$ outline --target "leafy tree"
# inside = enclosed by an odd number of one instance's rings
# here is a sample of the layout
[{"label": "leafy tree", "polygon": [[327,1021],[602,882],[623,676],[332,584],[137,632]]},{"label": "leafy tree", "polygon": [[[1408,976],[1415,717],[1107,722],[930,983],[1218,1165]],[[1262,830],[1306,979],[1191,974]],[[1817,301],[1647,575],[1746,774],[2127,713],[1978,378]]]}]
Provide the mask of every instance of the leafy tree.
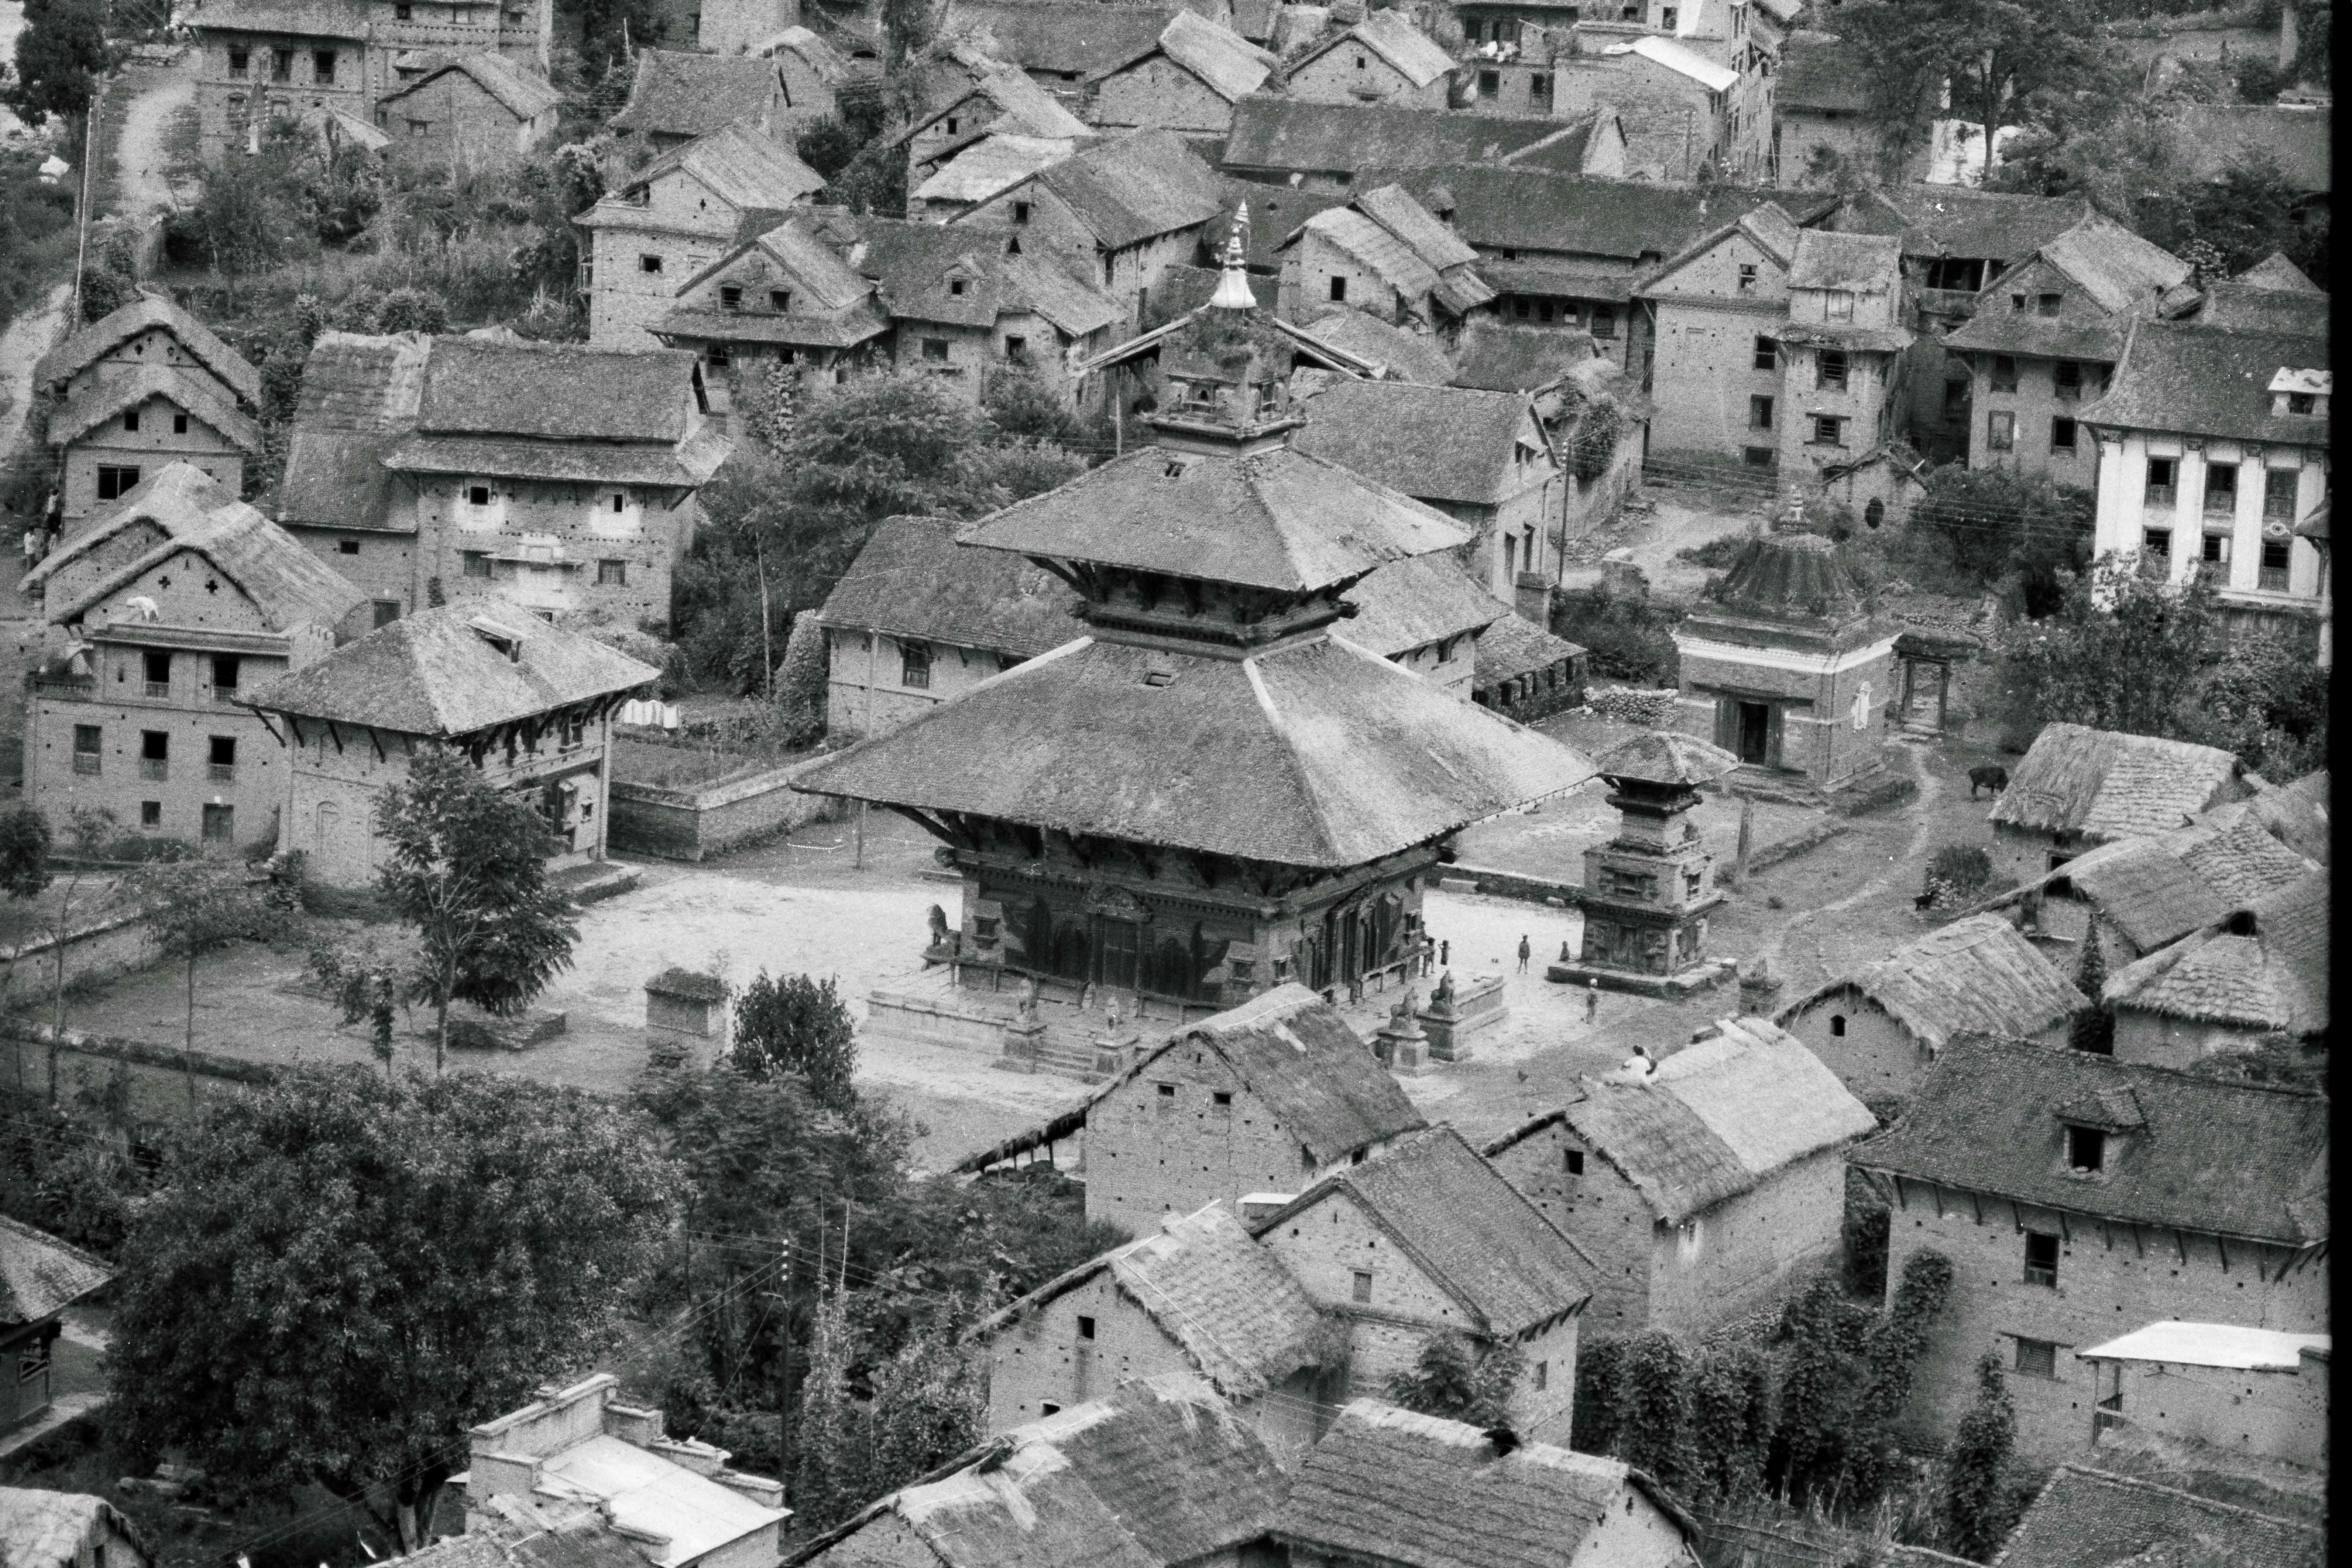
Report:
[{"label": "leafy tree", "polygon": [[743,988],[734,1005],[730,1053],[737,1068],[756,1080],[784,1071],[801,1074],[819,1104],[842,1110],[855,1100],[852,1085],[856,1061],[854,1022],[831,977],[820,983],[804,974],[772,980],[763,969],[756,979]]},{"label": "leafy tree", "polygon": [[445,1064],[452,1001],[465,1000],[501,1018],[518,1014],[562,971],[570,967],[577,931],[569,897],[547,879],[545,861],[556,844],[535,811],[489,783],[456,754],[426,751],[412,760],[407,778],[384,791],[373,816],[386,856],[378,886],[386,901],[419,933],[419,953],[408,983],[408,1000],[430,1005],[435,1012],[436,1074]]},{"label": "leafy tree", "polygon": [[184,1062],[191,1110],[195,1108],[194,1024],[198,960],[240,941],[268,940],[288,923],[247,881],[242,864],[207,857],[155,862],[142,868],[130,882],[129,894],[147,908],[148,928],[163,955],[183,960],[185,967],[185,1013]]},{"label": "leafy tree", "polygon": [[1781,1488],[1792,1500],[1805,1496],[1825,1500],[1836,1491],[1848,1462],[1858,1448],[1856,1411],[1871,1373],[1865,1352],[1872,1314],[1845,1298],[1836,1278],[1825,1274],[1817,1277],[1785,1308],[1780,1331],[1780,1427],[1776,1435],[1774,1462]]},{"label": "leafy tree", "polygon": [[[51,1105],[58,1100],[59,1055],[63,1046],[67,1014],[66,963],[70,940],[79,921],[88,921],[94,911],[84,904],[81,897],[117,825],[112,812],[105,807],[74,806],[68,814],[68,871],[57,897],[46,906],[45,932],[53,951],[53,1026],[47,1053],[47,1095]],[[120,896],[119,888],[102,880],[97,886],[101,908]]]},{"label": "leafy tree", "polygon": [[231,1507],[249,1499],[284,1500],[311,1483],[367,1511],[407,1551],[419,1546],[445,1481],[466,1464],[467,1427],[527,1399],[535,1385],[586,1365],[614,1334],[624,1284],[638,1271],[663,1216],[669,1174],[619,1108],[525,1079],[469,1074],[389,1082],[362,1068],[297,1068],[266,1089],[215,1101],[171,1152],[161,1190],[140,1213],[122,1249],[109,1418],[125,1448],[144,1456],[179,1449],[207,1470]]},{"label": "leafy tree", "polygon": [[80,306],[82,321],[86,323],[94,322],[138,297],[136,286],[130,278],[107,267],[98,266],[86,270],[83,277]]},{"label": "leafy tree", "polygon": [[1942,1316],[1949,1300],[1954,1272],[1949,1259],[1937,1251],[1923,1249],[1907,1258],[1891,1305],[1873,1326],[1864,1349],[1870,1368],[1870,1380],[1862,1410],[1883,1423],[1898,1420],[1909,1398],[1919,1362],[1924,1355],[1930,1328]]},{"label": "leafy tree", "polygon": [[2006,585],[2019,611],[2036,616],[2053,613],[2063,600],[2064,574],[2079,571],[2090,563],[2095,518],[2091,492],[2056,487],[2046,476],[2028,476],[2000,469],[1973,469],[1953,463],[1932,471],[1903,540],[1914,565],[1927,564],[1932,573],[1959,579],[1967,591]]},{"label": "leafy tree", "polygon": [[386,958],[373,948],[341,948],[322,945],[309,955],[309,967],[315,977],[329,989],[340,1011],[340,1022],[345,1026],[364,1020],[369,1023],[371,1048],[390,1076],[395,1059],[394,1033],[397,1005],[403,991],[407,966]]},{"label": "leafy tree", "polygon": [[2088,1001],[2088,1005],[2075,1012],[2070,1025],[2070,1043],[2074,1049],[2102,1055],[2113,1054],[2115,1020],[2103,1000],[2106,972],[2099,920],[2094,915],[2085,932],[2074,984]]},{"label": "leafy tree", "polygon": [[2042,621],[2012,620],[2003,626],[1997,647],[1992,683],[1994,702],[2021,734],[2053,721],[2136,733],[2172,736],[2180,723],[2180,710],[2221,629],[2214,590],[2201,575],[2177,588],[2142,576],[2122,557],[2107,556],[2067,584],[2061,610]]},{"label": "leafy tree", "polygon": [[1671,1489],[1682,1491],[1696,1461],[1691,1450],[1690,1365],[1681,1346],[1670,1334],[1652,1330],[1628,1339],[1617,1373],[1617,1455],[1653,1476]]},{"label": "leafy tree", "polygon": [[1005,435],[1020,439],[1070,444],[1085,438],[1085,426],[1034,366],[1008,365],[990,375],[982,407],[991,423]]},{"label": "leafy tree", "polygon": [[[51,884],[48,860],[51,840],[47,820],[36,807],[20,804],[0,813],[0,891],[14,902],[37,900]],[[6,973],[0,984],[13,990],[16,963],[27,941],[40,930],[37,919],[19,926],[11,948]],[[25,1089],[23,1044],[20,1039],[16,1045],[16,1088],[20,1094]]]},{"label": "leafy tree", "polygon": [[105,39],[107,0],[25,0],[22,31],[16,41],[14,70],[0,72],[0,99],[29,126],[38,128],[51,115],[79,121],[88,114],[100,79],[117,62],[117,53]]},{"label": "leafy tree", "polygon": [[1857,0],[1840,8],[1837,30],[1858,49],[1875,89],[1881,120],[1908,124],[1948,82],[1952,116],[1982,130],[1989,172],[1994,138],[2000,125],[2018,122],[2029,100],[2067,98],[2077,90],[2106,86],[2105,54],[2094,18],[2084,7],[2035,5],[2025,0],[1926,0],[1920,4],[1900,4],[1894,0]]},{"label": "leafy tree", "polygon": [[1389,1397],[1400,1406],[1423,1414],[1488,1428],[1501,1425],[1507,1420],[1508,1403],[1524,1372],[1525,1357],[1516,1345],[1503,1341],[1481,1347],[1456,1332],[1433,1333],[1423,1346],[1412,1369],[1395,1375],[1389,1385]]},{"label": "leafy tree", "polygon": [[1957,1553],[1977,1562],[1990,1562],[2016,1521],[2005,1472],[2014,1446],[2014,1409],[2006,1389],[1999,1358],[1988,1352],[1978,1363],[1979,1398],[1961,1418],[1944,1456],[1947,1474],[1946,1509],[1948,1535]]},{"label": "leafy tree", "polygon": [[2283,782],[2326,765],[2332,678],[2316,658],[2316,629],[2308,626],[2231,629],[2225,652],[2207,668],[2193,701],[2182,710],[2182,737],[2234,752],[2268,777]]},{"label": "leafy tree", "polygon": [[1689,1385],[1689,1447],[1694,1458],[1687,1482],[1703,1495],[1732,1502],[1755,1495],[1760,1489],[1772,1431],[1770,1369],[1765,1356],[1752,1346],[1732,1346],[1700,1358],[1693,1370]]}]

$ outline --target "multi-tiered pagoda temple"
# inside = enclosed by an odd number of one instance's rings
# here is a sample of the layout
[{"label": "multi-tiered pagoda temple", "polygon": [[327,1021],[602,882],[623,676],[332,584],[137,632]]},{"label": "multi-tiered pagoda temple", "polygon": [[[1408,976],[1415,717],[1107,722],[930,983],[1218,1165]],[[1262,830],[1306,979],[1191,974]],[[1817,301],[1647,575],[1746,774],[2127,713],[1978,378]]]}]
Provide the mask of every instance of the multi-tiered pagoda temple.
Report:
[{"label": "multi-tiered pagoda temple", "polygon": [[967,984],[997,989],[1008,974],[1223,1007],[1293,979],[1336,997],[1423,972],[1422,899],[1448,836],[1470,823],[1580,784],[1595,771],[1585,758],[1349,642],[1349,589],[1383,563],[1463,547],[1465,532],[1435,510],[1290,447],[1289,343],[1255,312],[1242,287],[1165,341],[1155,444],[966,529],[961,545],[1019,552],[1068,582],[1083,597],[1084,634],[805,773],[795,788],[866,801],[902,814],[939,838],[963,879],[962,919],[939,940]]}]

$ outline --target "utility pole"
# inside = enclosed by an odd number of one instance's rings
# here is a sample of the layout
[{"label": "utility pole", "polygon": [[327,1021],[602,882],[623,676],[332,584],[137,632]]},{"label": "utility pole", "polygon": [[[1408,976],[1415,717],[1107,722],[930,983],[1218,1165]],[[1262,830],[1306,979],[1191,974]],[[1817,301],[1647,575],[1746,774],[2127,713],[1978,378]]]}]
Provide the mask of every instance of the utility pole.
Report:
[{"label": "utility pole", "polygon": [[77,210],[78,226],[77,253],[70,316],[65,329],[68,335],[79,326],[81,320],[84,272],[86,265],[89,220],[90,170],[96,152],[95,130],[101,114],[107,79],[99,75],[90,106],[85,110],[83,144]]},{"label": "utility pole", "polygon": [[788,1410],[789,1379],[793,1300],[793,1264],[791,1240],[788,1235],[781,1242],[784,1291],[766,1293],[769,1300],[782,1304],[782,1313],[778,1338],[776,1406],[779,1422],[778,1480],[789,1488],[792,1466],[790,1462],[791,1427]]}]

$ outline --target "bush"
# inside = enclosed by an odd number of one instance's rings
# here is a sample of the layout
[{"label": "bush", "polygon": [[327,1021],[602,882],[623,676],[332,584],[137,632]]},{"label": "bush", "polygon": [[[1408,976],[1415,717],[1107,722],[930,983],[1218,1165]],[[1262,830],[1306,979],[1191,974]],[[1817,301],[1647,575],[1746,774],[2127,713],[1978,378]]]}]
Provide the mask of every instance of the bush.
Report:
[{"label": "bush", "polygon": [[1682,616],[1679,608],[1643,598],[1623,598],[1591,592],[1556,592],[1553,596],[1552,632],[1590,650],[1591,673],[1619,680],[1660,684],[1675,679],[1680,659],[1669,633]]},{"label": "bush", "polygon": [[1948,845],[1937,850],[1927,868],[1923,890],[1935,909],[1958,908],[1975,900],[1989,889],[1993,879],[1993,866],[1989,853],[1979,846]]},{"label": "bush", "polygon": [[417,288],[400,288],[388,292],[373,309],[373,331],[381,333],[417,331],[432,334],[446,332],[449,324],[447,308],[442,300]]},{"label": "bush", "polygon": [[1760,536],[1761,529],[1752,527],[1742,532],[1722,534],[1698,545],[1677,551],[1675,558],[1686,563],[1713,570],[1727,569],[1740,552],[1752,540]]},{"label": "bush", "polygon": [[85,271],[82,281],[81,319],[86,323],[95,322],[139,297],[136,284],[128,275],[107,268],[95,268]]},{"label": "bush", "polygon": [[1617,721],[1654,728],[1664,727],[1671,721],[1679,694],[1674,688],[1654,690],[1611,687],[1588,693],[1587,705],[1595,714]]}]

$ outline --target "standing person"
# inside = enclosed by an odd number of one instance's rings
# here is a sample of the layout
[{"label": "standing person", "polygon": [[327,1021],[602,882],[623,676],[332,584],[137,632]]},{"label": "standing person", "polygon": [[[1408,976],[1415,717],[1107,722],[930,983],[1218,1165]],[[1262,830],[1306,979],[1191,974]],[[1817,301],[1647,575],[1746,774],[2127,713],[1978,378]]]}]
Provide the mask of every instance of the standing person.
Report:
[{"label": "standing person", "polygon": [[1517,973],[1524,974],[1528,973],[1532,951],[1528,937],[1523,933],[1517,945]]},{"label": "standing person", "polygon": [[28,525],[25,530],[22,540],[22,549],[25,568],[28,573],[37,562],[40,546],[39,534],[37,525]]},{"label": "standing person", "polygon": [[1596,1020],[1600,989],[1598,978],[1594,977],[1590,981],[1585,1001],[1585,1016],[1588,1026]]}]

